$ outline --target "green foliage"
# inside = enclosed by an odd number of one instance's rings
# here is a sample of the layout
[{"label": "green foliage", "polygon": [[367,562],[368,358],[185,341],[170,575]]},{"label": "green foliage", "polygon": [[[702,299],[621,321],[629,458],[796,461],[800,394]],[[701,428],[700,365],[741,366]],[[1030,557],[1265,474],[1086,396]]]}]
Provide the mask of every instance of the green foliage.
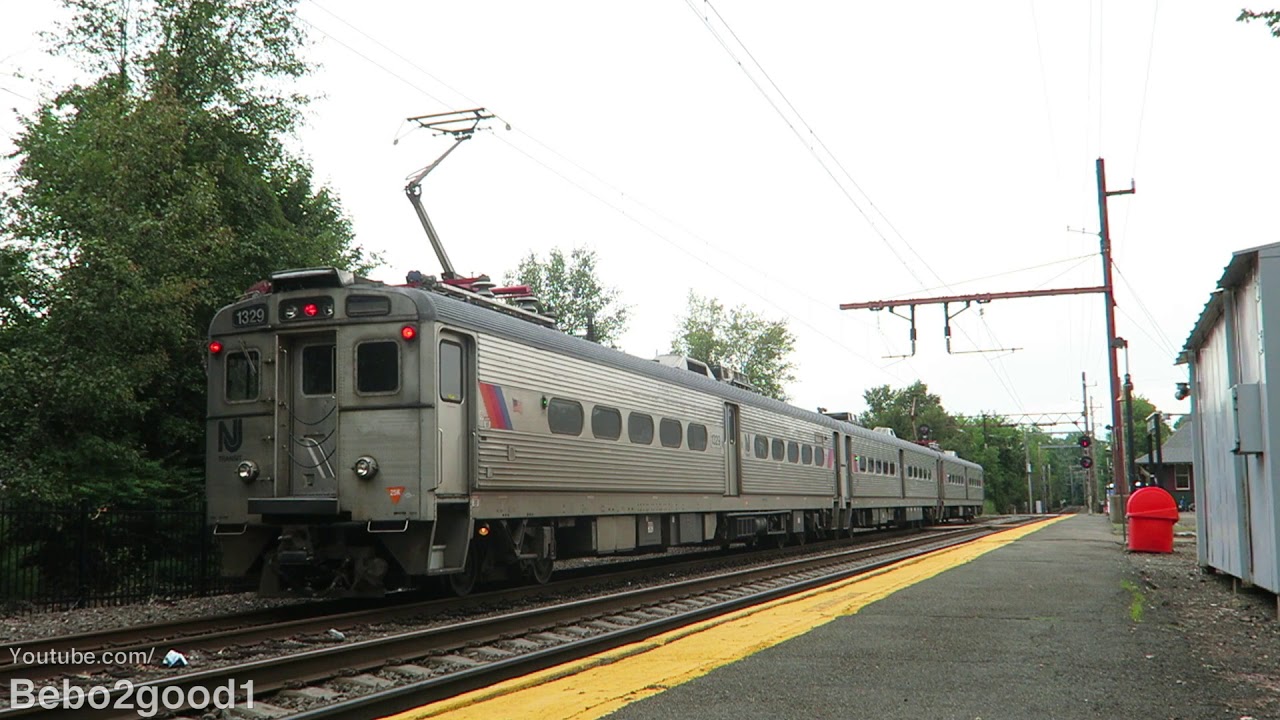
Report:
[{"label": "green foliage", "polygon": [[[1147,456],[1152,450],[1154,446],[1154,435],[1150,430],[1147,418],[1159,409],[1143,395],[1134,394],[1132,398],[1136,457],[1140,459]],[[1161,432],[1162,442],[1166,442],[1172,433],[1172,428],[1162,417]]]},{"label": "green foliage", "polygon": [[[868,428],[891,427],[899,438],[911,440],[926,440],[952,436],[956,427],[955,422],[945,411],[938,396],[929,393],[926,385],[918,380],[908,387],[896,392],[887,385],[871,388],[864,392],[864,399],[869,409],[858,418],[858,424]],[[927,426],[928,438],[920,434],[921,426]]]},{"label": "green foliage", "polygon": [[1241,14],[1237,17],[1237,21],[1248,23],[1257,20],[1262,20],[1266,24],[1273,36],[1280,37],[1280,11],[1273,10],[1258,12],[1246,9],[1242,9]]},{"label": "green foliage", "polygon": [[[985,500],[999,513],[1026,508],[1028,503],[1026,462],[1032,462],[1032,491],[1035,500],[1049,499],[1054,508],[1065,502],[1083,503],[1084,489],[1078,462],[1081,453],[1075,445],[1078,433],[1061,440],[1036,429],[1019,428],[1001,416],[957,417],[947,413],[938,396],[930,393],[924,383],[917,381],[898,391],[887,385],[868,389],[863,395],[868,408],[856,421],[865,427],[890,427],[902,439],[925,441],[917,433],[921,425],[929,425],[929,438],[940,450],[955,451],[961,457],[984,466]],[[1094,457],[1100,462],[1106,452],[1097,444]]]},{"label": "green foliage", "polygon": [[625,331],[629,308],[618,304],[618,293],[616,289],[602,285],[596,273],[596,256],[594,251],[581,248],[573,249],[568,260],[560,249],[555,248],[550,251],[547,262],[541,262],[533,252],[522,259],[515,273],[506,275],[506,282],[528,285],[541,302],[545,311],[556,315],[560,328],[570,335],[586,336],[598,343],[612,346]]},{"label": "green foliage", "polygon": [[335,198],[312,187],[310,169],[282,149],[281,134],[292,128],[304,99],[272,91],[271,82],[295,78],[306,69],[296,56],[301,38],[293,24],[293,0],[156,0],[151,3],[67,0],[76,17],[58,34],[60,51],[79,60],[83,69],[104,73],[94,82],[65,89],[24,120],[17,144],[16,191],[5,198],[0,259],[0,388],[0,483],[11,494],[49,498],[143,498],[194,492],[202,470],[204,398],[203,339],[213,312],[274,269],[316,265],[359,266],[366,261]]},{"label": "green foliage", "polygon": [[673,351],[682,355],[739,371],[760,394],[780,400],[786,400],[785,384],[794,380],[792,372],[794,365],[788,358],[794,349],[795,338],[783,320],[771,321],[741,305],[728,311],[720,302],[690,292],[688,312],[680,321],[677,335],[673,341]]}]

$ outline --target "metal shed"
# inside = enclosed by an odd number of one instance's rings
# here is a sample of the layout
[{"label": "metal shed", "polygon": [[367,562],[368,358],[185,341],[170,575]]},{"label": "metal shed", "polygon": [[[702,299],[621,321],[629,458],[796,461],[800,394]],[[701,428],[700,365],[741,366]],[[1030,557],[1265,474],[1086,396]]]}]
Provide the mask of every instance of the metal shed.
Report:
[{"label": "metal shed", "polygon": [[1195,481],[1198,559],[1202,567],[1210,567],[1275,593],[1280,593],[1280,468],[1272,461],[1280,450],[1280,242],[1235,252],[1176,361],[1188,365],[1194,428],[1192,445]]}]

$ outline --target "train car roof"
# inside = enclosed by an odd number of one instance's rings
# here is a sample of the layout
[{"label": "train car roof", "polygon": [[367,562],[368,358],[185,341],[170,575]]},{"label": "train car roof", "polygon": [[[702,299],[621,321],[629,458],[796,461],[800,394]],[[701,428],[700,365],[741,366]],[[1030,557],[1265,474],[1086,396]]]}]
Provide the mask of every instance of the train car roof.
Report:
[{"label": "train car roof", "polygon": [[[806,410],[679,368],[670,367],[490,309],[423,289],[410,287],[384,286],[388,290],[410,294],[424,319],[436,319],[469,329],[487,332],[549,351],[628,371],[702,392],[742,405],[759,408],[822,426],[854,436],[859,436],[892,446],[958,461],[975,467],[979,466],[956,456],[949,456],[912,442]],[[366,285],[361,290],[373,289]]]}]

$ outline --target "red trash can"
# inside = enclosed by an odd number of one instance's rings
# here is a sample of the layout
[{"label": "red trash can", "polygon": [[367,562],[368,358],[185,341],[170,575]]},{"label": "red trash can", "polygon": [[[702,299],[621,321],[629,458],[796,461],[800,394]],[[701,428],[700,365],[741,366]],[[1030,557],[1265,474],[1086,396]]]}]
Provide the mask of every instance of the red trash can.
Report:
[{"label": "red trash can", "polygon": [[1126,517],[1128,521],[1128,550],[1138,552],[1173,553],[1173,528],[1180,516],[1174,498],[1166,491],[1158,487],[1144,487],[1131,494],[1126,507]]}]

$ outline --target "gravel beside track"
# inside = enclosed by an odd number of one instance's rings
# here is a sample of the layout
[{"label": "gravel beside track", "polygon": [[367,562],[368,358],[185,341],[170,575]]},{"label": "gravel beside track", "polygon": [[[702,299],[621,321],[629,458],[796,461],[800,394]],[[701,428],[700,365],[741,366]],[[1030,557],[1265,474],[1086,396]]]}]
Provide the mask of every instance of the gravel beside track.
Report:
[{"label": "gravel beside track", "polygon": [[[1277,596],[1261,590],[1233,590],[1232,578],[1201,570],[1197,563],[1194,513],[1184,513],[1176,528],[1174,554],[1126,553],[1129,560],[1142,581],[1139,585],[1149,612],[1143,622],[1157,623],[1184,639],[1192,657],[1183,658],[1183,664],[1208,670],[1218,681],[1211,689],[1213,703],[1224,709],[1218,717],[1233,720],[1259,720],[1280,718],[1280,623],[1277,619]],[[1120,527],[1115,525],[1116,540],[1121,541]]]},{"label": "gravel beside track", "polygon": [[154,601],[141,604],[87,608],[45,613],[19,614],[0,616],[0,643],[77,634],[113,628],[245,612],[312,601],[292,599],[260,599],[250,592],[226,595]]}]

